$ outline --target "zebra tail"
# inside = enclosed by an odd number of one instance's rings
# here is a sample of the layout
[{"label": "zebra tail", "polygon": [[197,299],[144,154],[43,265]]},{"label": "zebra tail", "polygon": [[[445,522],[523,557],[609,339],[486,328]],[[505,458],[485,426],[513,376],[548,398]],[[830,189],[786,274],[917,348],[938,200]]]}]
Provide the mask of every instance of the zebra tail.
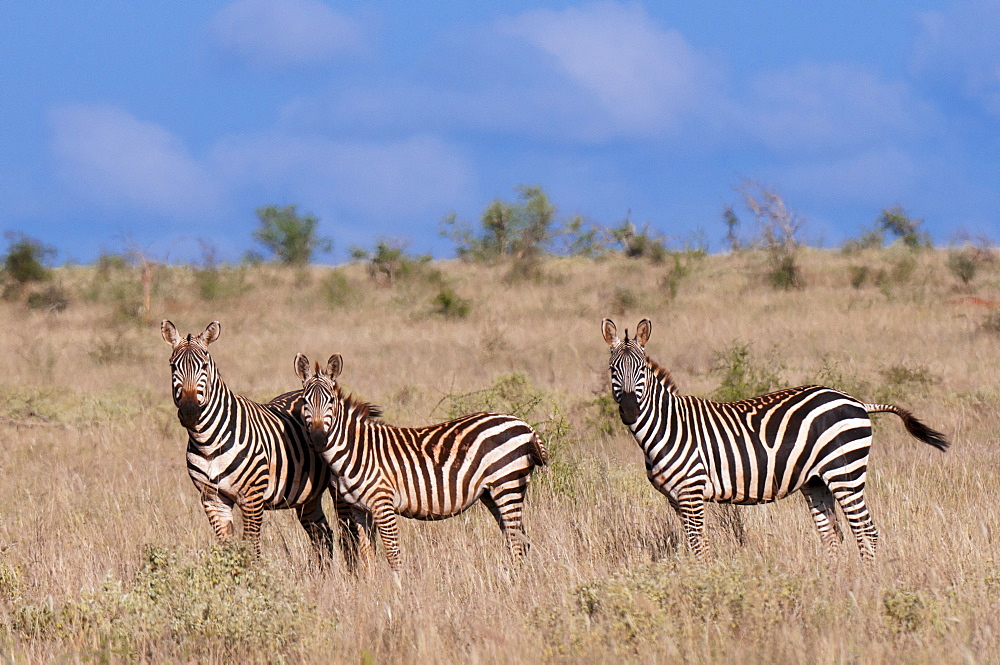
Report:
[{"label": "zebra tail", "polygon": [[907,431],[915,438],[944,452],[950,445],[944,434],[929,427],[906,410],[893,405],[881,404],[863,404],[866,412],[871,413],[884,412],[893,413],[901,418]]},{"label": "zebra tail", "polygon": [[533,449],[533,460],[537,466],[542,466],[546,465],[549,459],[549,454],[545,446],[540,437],[537,433],[533,433],[532,439]]}]

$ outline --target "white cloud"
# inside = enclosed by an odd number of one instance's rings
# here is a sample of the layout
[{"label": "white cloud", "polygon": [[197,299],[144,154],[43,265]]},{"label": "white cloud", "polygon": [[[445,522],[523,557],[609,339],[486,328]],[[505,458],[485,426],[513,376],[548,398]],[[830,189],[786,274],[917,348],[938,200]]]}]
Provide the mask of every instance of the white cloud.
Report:
[{"label": "white cloud", "polygon": [[232,53],[256,65],[284,67],[326,62],[338,56],[355,52],[363,45],[363,32],[360,25],[353,19],[334,11],[318,0],[238,0],[218,11],[209,24],[210,31],[218,45],[225,51]]},{"label": "white cloud", "polygon": [[943,11],[927,12],[919,16],[921,31],[915,41],[910,67],[917,76],[941,82],[949,86],[956,86],[965,97],[982,105],[989,114],[1000,115],[1000,38],[1000,4],[992,0],[980,0],[976,2],[956,2]]},{"label": "white cloud", "polygon": [[125,111],[109,106],[72,105],[55,109],[50,114],[52,133],[52,147],[59,175],[80,197],[110,209],[132,209],[164,214],[189,214],[209,210],[218,203],[217,192],[207,172],[189,153],[180,140],[158,125],[140,121]]},{"label": "white cloud", "polygon": [[465,158],[445,142],[431,136],[416,136],[401,140],[378,142],[337,141],[321,137],[267,136],[234,137],[219,144],[213,152],[213,159],[238,185],[288,193],[311,209],[347,211],[352,214],[388,221],[398,217],[411,219],[416,215],[427,214],[434,220],[467,197],[472,178],[472,170]]},{"label": "white cloud", "polygon": [[501,30],[520,36],[552,57],[555,65],[572,82],[595,97],[607,119],[615,124],[616,133],[646,133],[675,128],[684,113],[691,110],[712,86],[716,77],[713,65],[687,43],[678,31],[661,29],[638,4],[598,3],[559,11],[535,10],[501,23]]},{"label": "white cloud", "polygon": [[839,64],[804,64],[793,67],[759,74],[750,80],[745,98],[735,100],[730,121],[755,140],[774,150],[785,151],[800,151],[853,148],[879,143],[901,136],[916,136],[932,133],[938,124],[932,107],[918,98],[905,83],[885,80],[862,68]]}]

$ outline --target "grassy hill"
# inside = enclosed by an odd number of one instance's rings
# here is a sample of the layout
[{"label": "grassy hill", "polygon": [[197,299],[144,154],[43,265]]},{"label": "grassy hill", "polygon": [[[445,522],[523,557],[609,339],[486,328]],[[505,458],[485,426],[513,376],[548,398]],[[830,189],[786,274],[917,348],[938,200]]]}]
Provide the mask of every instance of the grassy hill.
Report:
[{"label": "grassy hill", "polygon": [[[1000,650],[1000,562],[998,541],[1000,481],[1000,313],[1000,267],[987,263],[967,287],[948,270],[946,252],[895,248],[850,254],[807,249],[800,257],[804,288],[778,291],[767,284],[765,258],[753,252],[725,256],[669,255],[664,262],[548,258],[530,271],[453,262],[423,264],[385,284],[357,265],[296,271],[267,266],[211,269],[161,266],[152,271],[146,312],[139,272],[125,265],[59,268],[45,299],[0,301],[6,351],[0,360],[0,480],[7,499],[0,513],[0,651],[15,662],[103,659],[220,662],[608,662],[611,658],[645,662],[990,662]],[[402,591],[395,589],[383,559],[373,575],[352,579],[338,558],[324,571],[311,564],[308,541],[289,510],[265,515],[262,563],[251,565],[241,547],[217,548],[184,465],[185,437],[169,396],[169,349],[158,333],[163,317],[194,334],[219,319],[223,333],[211,350],[230,388],[261,401],[299,386],[292,365],[297,351],[321,360],[338,351],[346,362],[341,384],[384,409],[388,422],[415,426],[484,407],[515,411],[545,432],[553,462],[535,475],[527,498],[526,527],[533,546],[524,566],[513,565],[495,523],[482,506],[440,523],[401,522],[401,541],[407,567]],[[945,455],[909,438],[896,418],[876,419],[867,497],[882,537],[876,563],[862,565],[853,542],[845,541],[838,561],[828,561],[802,499],[795,497],[767,506],[710,509],[706,531],[711,556],[700,564],[686,552],[677,518],[645,479],[640,452],[617,418],[607,385],[607,349],[599,331],[605,315],[631,330],[643,316],[654,322],[647,351],[671,370],[683,393],[722,397],[815,381],[843,389],[862,399],[898,403],[950,437],[954,447]]]}]

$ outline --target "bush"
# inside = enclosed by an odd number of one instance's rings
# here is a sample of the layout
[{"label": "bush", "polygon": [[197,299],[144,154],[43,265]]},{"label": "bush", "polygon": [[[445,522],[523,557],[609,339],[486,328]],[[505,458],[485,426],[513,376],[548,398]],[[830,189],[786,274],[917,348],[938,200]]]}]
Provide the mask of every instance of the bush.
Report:
[{"label": "bush", "polygon": [[9,242],[8,251],[4,258],[4,275],[19,285],[51,279],[51,270],[45,264],[50,257],[54,257],[56,250],[22,233],[9,231],[5,235]]},{"label": "bush", "polygon": [[961,249],[953,249],[949,251],[946,264],[951,273],[965,285],[969,285],[975,277],[981,264],[992,258],[992,255],[977,248],[970,247],[966,247]]},{"label": "bush", "polygon": [[209,660],[246,661],[248,657],[273,661],[283,659],[312,623],[299,592],[255,560],[247,543],[233,542],[190,560],[162,547],[146,546],[139,571],[128,585],[108,581],[102,590],[60,603],[22,606],[13,612],[7,629],[31,640],[52,640],[74,645],[86,644],[99,645],[116,660],[143,660],[155,648],[180,660]]},{"label": "bush", "polygon": [[639,230],[627,215],[620,225],[609,230],[613,245],[618,245],[625,256],[631,258],[645,258],[654,263],[662,263],[665,259],[668,252],[665,245],[665,241],[662,237],[651,232],[648,224],[644,224]]},{"label": "bush", "polygon": [[556,210],[540,186],[520,186],[516,187],[520,200],[517,204],[496,200],[490,203],[482,214],[479,231],[473,230],[468,224],[458,220],[455,212],[442,219],[441,235],[455,242],[458,256],[466,260],[489,261],[512,259],[516,262],[533,260],[549,248],[554,237],[554,224]]},{"label": "bush", "polygon": [[853,265],[849,267],[850,275],[850,282],[852,287],[856,289],[860,289],[868,279],[871,272],[870,268],[868,266],[858,265]]},{"label": "bush", "polygon": [[475,412],[487,412],[508,414],[528,422],[542,437],[550,452],[560,447],[568,438],[570,426],[557,403],[546,391],[534,387],[526,376],[520,373],[498,375],[490,387],[466,393],[454,393],[446,395],[435,408],[444,407],[445,414],[448,419]]},{"label": "bush", "polygon": [[260,227],[251,235],[283,265],[302,266],[309,264],[315,252],[326,253],[332,249],[332,240],[317,235],[318,219],[311,215],[299,216],[295,205],[280,207],[271,205],[260,208],[256,211]]},{"label": "bush", "polygon": [[52,312],[64,311],[69,306],[69,297],[64,288],[54,285],[42,290],[30,293],[26,301],[27,306],[31,309],[42,309]]},{"label": "bush", "polygon": [[433,299],[434,312],[448,318],[454,319],[459,318],[464,318],[468,315],[471,308],[471,300],[460,297],[454,290],[449,287],[443,287]]},{"label": "bush", "polygon": [[926,396],[933,385],[939,383],[940,379],[930,371],[926,365],[911,366],[907,364],[896,364],[884,368],[879,371],[884,383],[876,389],[876,399],[880,402],[891,402],[910,400],[915,397]]},{"label": "bush", "polygon": [[907,247],[914,249],[931,247],[930,237],[926,232],[920,229],[923,220],[910,218],[904,209],[898,205],[891,208],[883,209],[879,217],[876,221],[877,228],[884,233],[892,234],[897,238]]},{"label": "bush", "polygon": [[758,359],[754,356],[749,344],[744,344],[734,341],[729,348],[715,352],[715,362],[710,372],[722,376],[719,387],[712,393],[711,399],[723,402],[731,402],[765,394],[779,387],[781,383],[779,372],[785,368],[771,358]]},{"label": "bush", "polygon": [[801,276],[801,272],[794,255],[782,251],[771,257],[771,261],[772,265],[770,270],[767,274],[768,279],[774,288],[786,290],[801,288],[803,281]]},{"label": "bush", "polygon": [[397,240],[383,239],[378,241],[374,249],[370,251],[357,247],[351,249],[352,259],[366,261],[369,275],[376,282],[391,286],[399,280],[412,276],[431,261],[431,255],[424,255],[417,257],[413,257],[406,252],[406,243]]}]

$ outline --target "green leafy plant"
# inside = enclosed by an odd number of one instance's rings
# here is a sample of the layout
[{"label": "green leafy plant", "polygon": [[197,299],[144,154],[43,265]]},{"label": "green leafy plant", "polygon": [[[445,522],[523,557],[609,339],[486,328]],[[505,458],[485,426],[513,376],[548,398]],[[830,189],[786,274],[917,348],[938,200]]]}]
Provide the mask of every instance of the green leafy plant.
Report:
[{"label": "green leafy plant", "polygon": [[522,261],[534,259],[548,248],[553,238],[556,210],[540,186],[521,185],[517,187],[519,201],[514,203],[497,200],[490,203],[482,214],[479,231],[475,230],[461,220],[453,213],[444,218],[441,227],[441,234],[455,243],[459,257],[470,260],[487,261],[509,258]]},{"label": "green leafy plant", "polygon": [[665,239],[661,236],[654,234],[646,223],[641,228],[636,226],[630,219],[630,213],[619,225],[609,230],[612,246],[617,245],[625,256],[631,258],[645,258],[654,263],[661,263],[665,260],[668,253]]},{"label": "green leafy plant", "polygon": [[911,218],[901,206],[897,205],[891,208],[884,208],[876,222],[876,227],[885,234],[890,234],[896,237],[905,246],[914,249],[931,246],[930,238],[928,234],[920,228],[924,220]]},{"label": "green leafy plant", "polygon": [[414,275],[431,261],[431,255],[423,255],[415,257],[407,253],[405,242],[392,239],[380,239],[372,250],[368,250],[358,247],[351,248],[351,255],[354,260],[363,261],[367,264],[368,276],[378,283],[390,286],[399,281]]},{"label": "green leafy plant", "polygon": [[460,297],[451,287],[443,287],[433,299],[434,312],[448,318],[454,319],[465,318],[469,313],[471,309],[471,300]]},{"label": "green leafy plant", "polygon": [[781,385],[780,372],[784,369],[783,365],[775,361],[773,357],[759,358],[753,352],[749,344],[745,344],[734,341],[729,347],[715,353],[715,360],[711,372],[721,377],[720,386],[710,395],[713,400],[727,402],[736,401],[764,394],[773,390]]},{"label": "green leafy plant", "polygon": [[260,208],[256,211],[260,226],[252,234],[253,238],[262,245],[283,265],[304,266],[311,262],[314,254],[329,252],[332,248],[332,240],[317,235],[318,219],[311,215],[299,215],[295,205],[281,207],[271,205]]}]

